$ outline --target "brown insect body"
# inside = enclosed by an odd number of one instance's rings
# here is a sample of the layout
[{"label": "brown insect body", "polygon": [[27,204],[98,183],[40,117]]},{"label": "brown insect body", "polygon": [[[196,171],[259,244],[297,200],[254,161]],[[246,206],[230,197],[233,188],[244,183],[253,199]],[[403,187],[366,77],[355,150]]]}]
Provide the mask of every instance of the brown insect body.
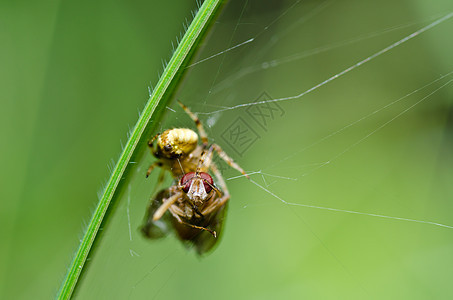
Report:
[{"label": "brown insect body", "polygon": [[[185,192],[185,188],[190,182],[184,185],[173,186],[158,193],[149,207],[147,220],[142,229],[143,234],[149,238],[154,239],[164,237],[173,227],[179,239],[189,246],[193,245],[199,254],[205,253],[212,249],[219,239],[225,217],[227,202],[224,195],[218,190],[212,189],[207,193],[205,188],[202,196],[190,197],[191,194]],[[170,199],[176,199],[168,209],[170,214],[161,214],[160,210]],[[196,184],[200,183],[204,186],[209,185],[202,180],[195,182],[190,178],[191,183],[189,189]],[[218,205],[221,201],[224,205]],[[189,172],[187,177],[191,177]]]},{"label": "brown insect body", "polygon": [[209,231],[201,231],[198,229],[193,228],[180,223],[174,218],[171,221],[179,239],[184,242],[188,246],[194,246],[198,254],[203,254],[211,250],[217,243],[220,239],[224,222],[225,221],[228,202],[227,202],[216,211],[204,217],[204,219],[196,218],[186,221],[195,225],[209,229],[217,233],[215,238]]}]

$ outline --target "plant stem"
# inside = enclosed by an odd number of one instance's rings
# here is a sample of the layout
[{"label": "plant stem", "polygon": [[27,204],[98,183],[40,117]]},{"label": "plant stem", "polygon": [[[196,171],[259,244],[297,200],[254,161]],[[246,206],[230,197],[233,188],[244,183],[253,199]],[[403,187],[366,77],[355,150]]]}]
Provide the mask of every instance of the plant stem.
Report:
[{"label": "plant stem", "polygon": [[84,269],[88,255],[93,251],[93,245],[95,240],[99,238],[98,232],[113,201],[115,196],[119,194],[124,182],[122,179],[130,165],[129,163],[133,155],[137,155],[136,151],[141,149],[136,146],[145,140],[146,134],[152,131],[163,112],[167,104],[178,85],[187,65],[208,28],[213,22],[215,15],[219,12],[219,8],[222,1],[218,0],[206,0],[202,5],[185,34],[164,71],[136,124],[107,183],[102,196],[96,208],[83,238],[58,295],[58,299],[70,299],[80,280],[81,274]]}]

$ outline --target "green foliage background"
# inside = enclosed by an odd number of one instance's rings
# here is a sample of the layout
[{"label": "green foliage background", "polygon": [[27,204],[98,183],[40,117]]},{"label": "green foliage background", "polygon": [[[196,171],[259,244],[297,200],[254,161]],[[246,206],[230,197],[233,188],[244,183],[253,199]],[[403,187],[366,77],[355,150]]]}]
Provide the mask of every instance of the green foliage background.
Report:
[{"label": "green foliage background", "polygon": [[[0,299],[50,298],[57,292],[101,189],[129,131],[148,97],[147,85],[156,82],[162,59],[169,59],[172,43],[197,4],[182,1],[140,2],[0,2],[0,46],[1,146],[0,273]],[[453,274],[453,230],[429,225],[286,205],[252,183],[242,179],[228,181],[232,197],[224,236],[215,252],[201,260],[171,237],[159,242],[143,241],[138,231],[156,176],[146,180],[142,174],[152,159],[150,155],[139,165],[108,223],[77,294],[80,299],[179,299],[184,298],[307,299],[449,299],[453,294],[449,279]],[[447,86],[356,145],[357,142],[442,85],[445,80],[367,118],[336,135],[331,134],[453,70],[452,19],[308,95],[297,100],[278,103],[286,113],[259,133],[261,138],[241,157],[222,140],[222,133],[238,116],[247,117],[244,108],[200,116],[205,123],[212,124],[207,133],[246,169],[294,179],[253,176],[254,180],[288,202],[336,208],[453,224],[452,108],[453,87]],[[194,110],[205,114],[222,107],[255,101],[263,91],[275,98],[297,95],[453,10],[450,1],[350,1],[260,1],[231,1],[199,55],[201,60],[255,36],[251,43],[193,67],[177,97]],[[161,128],[193,125],[179,108],[173,105]],[[331,50],[273,66],[272,61],[328,45]],[[336,47],[337,43],[363,36],[369,38]],[[249,66],[262,66],[255,72],[241,76]],[[232,170],[224,170],[226,179],[236,175]],[[384,28],[401,27],[385,33]]]},{"label": "green foliage background", "polygon": [[0,266],[0,299],[24,299],[49,297],[56,293],[97,201],[97,196],[106,180],[129,130],[136,122],[138,113],[148,98],[148,84],[157,82],[158,73],[162,71],[162,61],[170,58],[172,49],[171,42],[182,33],[185,20],[191,20],[191,13],[196,7],[195,2],[166,1],[165,3],[144,1],[131,3],[102,1],[92,2],[43,1],[0,2],[1,37],[2,45],[0,50],[2,105],[1,129],[3,141],[2,153],[2,192]]}]

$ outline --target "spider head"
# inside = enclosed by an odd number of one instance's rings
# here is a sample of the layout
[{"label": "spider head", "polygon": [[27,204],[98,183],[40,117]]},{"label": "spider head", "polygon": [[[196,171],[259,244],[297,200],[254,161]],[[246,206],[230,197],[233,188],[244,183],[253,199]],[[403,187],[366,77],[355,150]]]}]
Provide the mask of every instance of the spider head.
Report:
[{"label": "spider head", "polygon": [[181,178],[180,185],[189,198],[189,199],[193,200],[196,205],[200,205],[209,198],[210,193],[213,188],[213,180],[211,176],[207,173],[203,172],[197,173],[193,172],[189,172]]},{"label": "spider head", "polygon": [[165,131],[158,136],[157,143],[157,149],[156,156],[171,159],[178,158],[182,156],[190,154],[196,147],[198,143],[198,135],[193,130],[185,128],[173,128]]}]

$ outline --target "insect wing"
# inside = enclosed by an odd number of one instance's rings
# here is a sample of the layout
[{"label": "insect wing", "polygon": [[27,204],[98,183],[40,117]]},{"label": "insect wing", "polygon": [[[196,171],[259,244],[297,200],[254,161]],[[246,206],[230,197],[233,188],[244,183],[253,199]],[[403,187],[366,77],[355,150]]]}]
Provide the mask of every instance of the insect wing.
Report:
[{"label": "insect wing", "polygon": [[191,224],[204,227],[216,232],[217,237],[214,237],[209,231],[202,231],[177,222],[177,220],[173,219],[173,226],[177,235],[181,241],[183,241],[188,248],[194,247],[199,255],[202,255],[212,250],[221,238],[223,226],[225,220],[228,201],[227,203],[209,215],[204,216],[203,221],[197,222],[191,222]]},{"label": "insect wing", "polygon": [[223,225],[225,221],[228,203],[227,201],[221,208],[212,214],[209,225],[206,227],[218,233],[216,239],[208,232],[204,231],[195,238],[194,242],[197,252],[201,255],[210,251],[213,250],[221,238],[222,234]]},{"label": "insect wing", "polygon": [[158,192],[156,196],[152,198],[145,217],[145,222],[141,229],[142,234],[146,237],[152,239],[156,239],[161,238],[167,235],[172,225],[168,214],[164,214],[160,220],[154,221],[153,216],[155,212],[162,204],[164,199],[166,199],[170,197],[169,189],[165,189]]}]

